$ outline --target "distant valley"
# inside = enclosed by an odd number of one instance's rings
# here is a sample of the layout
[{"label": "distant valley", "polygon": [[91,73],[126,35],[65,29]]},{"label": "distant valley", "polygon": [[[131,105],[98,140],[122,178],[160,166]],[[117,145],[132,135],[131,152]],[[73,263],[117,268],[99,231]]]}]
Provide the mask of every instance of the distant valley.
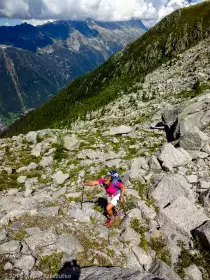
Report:
[{"label": "distant valley", "polygon": [[35,27],[26,23],[13,27],[8,27],[4,26],[0,27],[0,83],[1,87],[0,94],[0,122],[4,122],[9,123],[19,115],[31,108],[36,108],[55,94],[74,79],[91,71],[100,65],[116,52],[122,49],[129,43],[133,41],[145,32],[146,28],[140,20],[133,20],[125,22],[97,22],[89,19],[85,22],[67,21],[61,21],[50,23]]}]

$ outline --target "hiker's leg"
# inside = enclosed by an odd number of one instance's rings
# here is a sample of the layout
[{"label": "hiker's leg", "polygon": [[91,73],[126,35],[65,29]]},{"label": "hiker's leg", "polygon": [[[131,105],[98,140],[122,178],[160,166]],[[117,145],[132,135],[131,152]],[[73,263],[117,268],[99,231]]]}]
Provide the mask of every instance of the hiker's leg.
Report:
[{"label": "hiker's leg", "polygon": [[120,195],[121,194],[118,194],[113,197],[112,198],[110,203],[112,206],[111,211],[112,209],[112,216],[113,214],[113,213],[117,213],[116,207],[119,201]]},{"label": "hiker's leg", "polygon": [[111,203],[109,203],[106,208],[108,214],[111,219],[113,216],[113,211],[114,205]]}]

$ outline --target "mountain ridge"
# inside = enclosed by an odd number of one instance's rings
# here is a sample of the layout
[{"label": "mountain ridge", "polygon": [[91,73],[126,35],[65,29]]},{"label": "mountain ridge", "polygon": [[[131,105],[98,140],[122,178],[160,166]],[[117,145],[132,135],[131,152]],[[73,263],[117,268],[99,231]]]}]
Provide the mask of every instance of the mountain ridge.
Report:
[{"label": "mountain ridge", "polygon": [[73,121],[80,117],[85,118],[86,113],[101,107],[114,100],[119,94],[131,92],[140,89],[145,76],[160,65],[170,60],[178,54],[183,52],[209,36],[210,32],[210,2],[208,1],[197,5],[181,9],[174,12],[148,31],[136,41],[128,45],[123,51],[116,54],[96,70],[74,81],[66,88],[53,98],[39,108],[22,119],[17,121],[11,128],[11,133],[29,132],[29,130],[61,126],[70,126]]}]

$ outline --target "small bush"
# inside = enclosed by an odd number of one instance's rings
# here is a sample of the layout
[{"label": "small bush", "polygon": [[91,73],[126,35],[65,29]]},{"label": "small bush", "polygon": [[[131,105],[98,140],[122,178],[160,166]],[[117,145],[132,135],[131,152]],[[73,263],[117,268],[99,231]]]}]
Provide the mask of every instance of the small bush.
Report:
[{"label": "small bush", "polygon": [[162,237],[151,238],[149,244],[151,248],[155,251],[156,251],[156,254],[157,258],[161,260],[170,266],[171,266],[171,255],[169,250],[166,246],[166,242],[164,238],[161,236]]}]

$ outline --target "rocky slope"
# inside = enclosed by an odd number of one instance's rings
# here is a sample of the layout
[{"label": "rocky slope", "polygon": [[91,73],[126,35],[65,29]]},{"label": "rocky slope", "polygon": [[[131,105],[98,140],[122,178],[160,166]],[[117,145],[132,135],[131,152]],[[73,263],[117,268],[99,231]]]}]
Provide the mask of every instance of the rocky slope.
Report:
[{"label": "rocky slope", "polygon": [[[140,84],[134,84],[131,92],[126,95],[122,94],[109,104],[86,113],[85,118],[71,121],[68,128],[58,129],[42,129],[0,140],[0,254],[1,275],[5,277],[12,274],[34,279],[57,274],[63,264],[75,259],[79,265],[75,269],[78,279],[122,279],[209,280],[210,276],[210,183],[209,179],[210,157],[210,48],[208,36],[197,44],[171,59],[146,75]],[[85,179],[97,179],[113,168],[118,170],[126,184],[126,197],[123,205],[119,205],[120,217],[115,219],[114,225],[110,228],[104,227],[104,208],[106,204],[104,190],[99,186],[82,188],[79,184]],[[58,119],[57,126],[61,125]]]},{"label": "rocky slope", "polygon": [[[76,259],[80,269],[80,279],[163,279],[208,280],[210,276],[209,264],[210,258],[209,250],[210,242],[210,185],[209,178],[210,156],[210,123],[209,58],[209,38],[146,76],[141,89],[128,95],[122,95],[112,103],[103,108],[86,115],[86,121],[78,120],[72,124],[71,129],[47,129],[2,139],[0,147],[1,169],[0,182],[1,228],[0,233],[1,275],[6,276],[12,274],[22,275],[36,279],[51,274],[55,275],[65,262]],[[127,186],[125,202],[120,210],[120,218],[116,218],[113,227],[107,229],[103,225],[105,218],[104,214],[105,196],[104,190],[99,186],[95,188],[86,186],[81,210],[82,189],[80,183],[85,179],[97,179],[109,170],[117,167]],[[107,266],[114,268],[99,268]]]},{"label": "rocky slope", "polygon": [[1,86],[0,101],[0,116],[3,120],[12,119],[29,108],[34,108],[40,105],[54,95],[59,90],[65,86],[74,79],[94,69],[104,62],[114,53],[120,50],[132,41],[139,37],[146,29],[140,21],[136,20],[125,22],[97,22],[89,19],[85,22],[61,21],[47,24],[35,27],[27,24],[23,24],[15,27],[0,27],[0,66],[1,70],[0,81]]}]

